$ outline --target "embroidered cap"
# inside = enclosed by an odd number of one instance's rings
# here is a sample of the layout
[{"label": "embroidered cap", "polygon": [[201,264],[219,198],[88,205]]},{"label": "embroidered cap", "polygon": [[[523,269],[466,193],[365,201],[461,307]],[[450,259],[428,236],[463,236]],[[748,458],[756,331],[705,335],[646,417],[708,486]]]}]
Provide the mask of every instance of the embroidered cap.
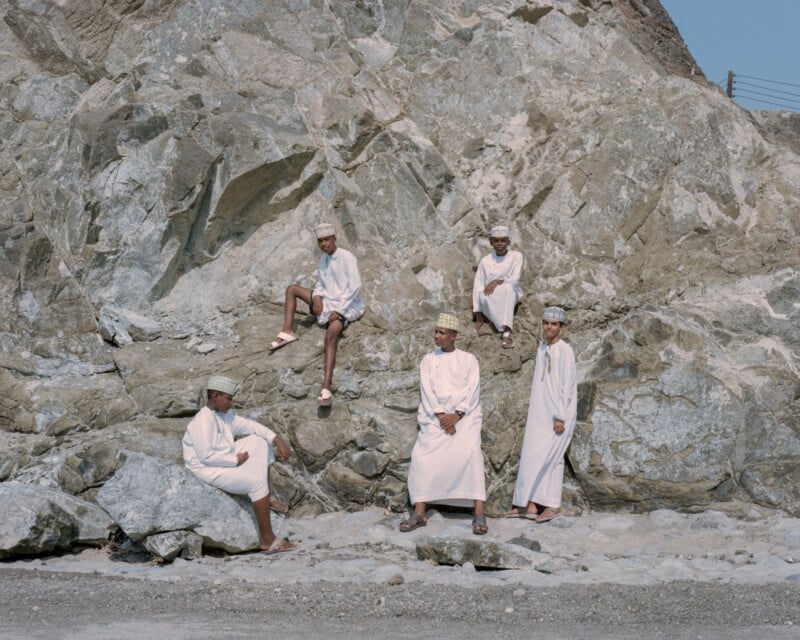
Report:
[{"label": "embroidered cap", "polygon": [[457,332],[460,331],[460,323],[457,317],[453,315],[445,313],[440,313],[437,319],[436,323],[436,327],[440,327],[452,330]]},{"label": "embroidered cap", "polygon": [[492,238],[510,238],[509,226],[497,225],[491,229],[489,237]]},{"label": "embroidered cap", "polygon": [[564,309],[560,307],[552,306],[544,309],[543,316],[543,320],[556,321],[562,323],[566,323],[566,313]]},{"label": "embroidered cap", "polygon": [[213,375],[208,379],[206,387],[207,389],[229,394],[232,396],[236,394],[239,388],[239,384],[235,381],[227,377],[219,375]]},{"label": "embroidered cap", "polygon": [[319,239],[327,237],[336,235],[335,227],[329,223],[322,223],[315,228],[316,238]]}]

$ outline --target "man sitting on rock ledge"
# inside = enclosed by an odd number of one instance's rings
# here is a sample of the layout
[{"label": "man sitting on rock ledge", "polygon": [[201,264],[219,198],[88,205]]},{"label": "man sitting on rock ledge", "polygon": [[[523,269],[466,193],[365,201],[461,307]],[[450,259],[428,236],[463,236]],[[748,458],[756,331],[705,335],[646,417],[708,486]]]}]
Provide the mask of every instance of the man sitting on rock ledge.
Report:
[{"label": "man sitting on rock ledge", "polygon": [[320,394],[316,402],[321,406],[330,406],[332,402],[331,383],[335,363],[337,343],[340,336],[349,323],[356,320],[364,313],[365,305],[360,295],[361,281],[356,258],[351,252],[337,247],[335,227],[327,222],[315,227],[317,243],[322,253],[319,263],[317,285],[312,289],[290,284],[285,293],[284,326],[270,346],[271,352],[298,339],[292,327],[298,299],[308,304],[313,314],[317,316],[318,324],[327,328],[324,343],[324,377]]},{"label": "man sitting on rock ledge", "polygon": [[452,315],[443,313],[438,316],[434,333],[435,351],[424,356],[420,366],[420,387],[421,401],[418,411],[419,435],[412,451],[408,479],[409,496],[414,506],[414,513],[400,524],[400,531],[407,532],[426,525],[426,503],[434,502],[456,506],[468,506],[474,503],[473,534],[484,535],[488,531],[484,512],[485,498],[485,475],[481,444],[482,413],[480,403],[480,375],[478,362],[474,355],[455,348],[455,342],[460,326],[458,319]]},{"label": "man sitting on rock ledge", "polygon": [[[270,429],[255,421],[235,415],[231,410],[233,398],[239,387],[238,383],[224,376],[214,375],[207,381],[207,403],[188,424],[182,443],[186,467],[202,480],[229,493],[240,495],[247,494],[252,502],[259,531],[259,549],[268,554],[289,551],[295,548],[296,544],[277,537],[272,530],[270,514],[269,465],[275,458],[273,447],[282,461],[291,457],[291,451],[285,442]],[[248,436],[235,441],[234,436]]]},{"label": "man sitting on rock ledge", "polygon": [[523,255],[518,251],[509,251],[510,235],[508,226],[498,226],[491,228],[489,241],[493,249],[491,253],[481,259],[474,279],[473,294],[473,310],[475,317],[475,327],[478,332],[486,321],[490,321],[501,334],[501,347],[508,349],[515,347],[512,336],[513,319],[515,306],[522,296],[522,292],[519,286],[523,263]]}]

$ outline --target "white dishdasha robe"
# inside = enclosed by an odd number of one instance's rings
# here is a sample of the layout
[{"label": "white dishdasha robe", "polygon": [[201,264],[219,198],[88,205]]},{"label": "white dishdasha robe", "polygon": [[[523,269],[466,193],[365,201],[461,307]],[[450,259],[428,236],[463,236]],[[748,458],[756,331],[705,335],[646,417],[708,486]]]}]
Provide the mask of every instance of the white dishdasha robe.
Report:
[{"label": "white dishdasha robe", "polygon": [[[444,352],[438,348],[423,358],[420,365],[420,385],[421,401],[418,411],[419,434],[412,452],[408,480],[409,493],[412,502],[435,502],[459,506],[472,506],[473,500],[486,500],[484,465],[481,447],[482,414],[480,404],[480,373],[477,359],[471,354],[457,349],[451,352]],[[440,426],[436,413],[450,413],[461,410],[465,415],[455,425],[456,433],[448,436]]]},{"label": "white dishdasha robe", "polygon": [[[473,312],[481,312],[489,319],[498,331],[502,331],[505,326],[512,328],[514,309],[523,294],[519,286],[523,262],[523,255],[519,252],[510,250],[503,256],[498,256],[495,251],[483,257],[480,262],[474,278],[473,295]],[[498,278],[503,280],[502,284],[498,285],[490,295],[483,293],[485,288],[489,283]]]},{"label": "white dishdasha robe", "polygon": [[[523,507],[530,502],[549,507],[557,508],[561,506],[561,498],[564,468],[564,455],[574,433],[577,414],[577,370],[573,351],[569,344],[560,339],[551,345],[541,343],[538,349],[517,479],[512,504]],[[554,432],[554,419],[563,420],[565,429],[561,436]]]},{"label": "white dishdasha robe", "polygon": [[[253,502],[269,495],[268,465],[275,460],[272,444],[276,436],[274,432],[258,422],[236,415],[232,412],[222,413],[216,412],[204,406],[189,423],[182,441],[185,466],[202,480],[231,494],[247,494]],[[237,465],[237,453],[247,451],[249,458],[241,465]],[[234,441],[235,436],[248,436]]]},{"label": "white dishdasha robe", "polygon": [[336,312],[340,314],[349,322],[356,320],[364,313],[365,305],[359,293],[362,284],[356,258],[352,253],[338,246],[332,256],[324,253],[320,258],[317,276],[317,283],[311,296],[322,296],[323,302],[322,312],[318,317],[318,323],[323,326],[327,324],[332,313]]}]

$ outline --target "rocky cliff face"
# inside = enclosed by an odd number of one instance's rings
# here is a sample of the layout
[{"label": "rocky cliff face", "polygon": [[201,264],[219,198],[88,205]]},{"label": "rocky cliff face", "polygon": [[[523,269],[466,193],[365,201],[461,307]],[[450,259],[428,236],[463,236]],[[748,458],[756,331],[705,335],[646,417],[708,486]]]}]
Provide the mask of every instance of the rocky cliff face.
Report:
[{"label": "rocky cliff face", "polygon": [[[6,305],[0,321],[0,479],[46,484],[90,498],[110,472],[119,446],[180,460],[179,442],[187,418],[198,409],[206,375],[216,371],[243,380],[243,411],[289,437],[298,457],[276,469],[275,490],[300,513],[372,503],[402,506],[415,424],[418,361],[432,346],[432,322],[439,309],[454,310],[469,327],[471,281],[492,223],[507,223],[526,261],[515,352],[500,352],[498,336],[466,330],[458,343],[480,359],[490,508],[508,507],[523,431],[541,308],[550,303],[566,306],[582,381],[578,430],[570,450],[569,501],[609,508],[687,507],[734,500],[751,501],[800,514],[800,257],[800,159],[767,119],[755,120],[704,79],[657,0],[256,1],[176,0],[8,0],[0,5],[0,288]],[[309,317],[298,315],[301,341],[270,355],[267,346],[281,325],[283,290],[289,283],[311,284],[318,259],[311,229],[323,219],[337,224],[340,244],[358,255],[368,311],[340,343],[332,412],[320,413],[314,402],[321,381],[322,333]]]}]

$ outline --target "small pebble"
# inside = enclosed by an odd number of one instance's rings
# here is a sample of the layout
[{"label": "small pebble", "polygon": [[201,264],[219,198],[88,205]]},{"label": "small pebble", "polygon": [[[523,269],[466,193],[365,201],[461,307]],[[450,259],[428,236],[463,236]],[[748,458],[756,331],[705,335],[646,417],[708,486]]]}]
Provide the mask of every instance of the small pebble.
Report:
[{"label": "small pebble", "polygon": [[401,585],[404,583],[404,579],[402,575],[400,574],[394,574],[389,578],[388,583],[389,584],[394,586]]},{"label": "small pebble", "polygon": [[504,611],[504,613],[509,614],[514,612],[514,608],[512,607],[506,607]]},{"label": "small pebble", "polygon": [[522,588],[517,588],[519,589],[514,590],[513,595],[515,597],[522,597],[526,595],[526,590]]}]

